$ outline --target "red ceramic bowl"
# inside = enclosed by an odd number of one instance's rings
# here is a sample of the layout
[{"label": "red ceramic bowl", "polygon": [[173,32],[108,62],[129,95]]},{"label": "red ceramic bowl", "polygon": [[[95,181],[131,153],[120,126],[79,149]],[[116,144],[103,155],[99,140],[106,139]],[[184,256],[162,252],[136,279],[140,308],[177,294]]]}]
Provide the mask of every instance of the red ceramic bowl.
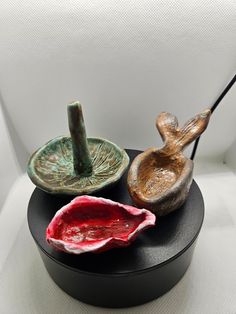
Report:
[{"label": "red ceramic bowl", "polygon": [[46,238],[49,244],[56,249],[69,253],[78,254],[89,252],[101,252],[116,247],[124,247],[129,245],[138,235],[142,230],[155,225],[156,216],[146,209],[141,209],[102,198],[87,196],[81,196],[75,198],[68,204],[62,207],[55,215],[48,226],[46,232]]}]

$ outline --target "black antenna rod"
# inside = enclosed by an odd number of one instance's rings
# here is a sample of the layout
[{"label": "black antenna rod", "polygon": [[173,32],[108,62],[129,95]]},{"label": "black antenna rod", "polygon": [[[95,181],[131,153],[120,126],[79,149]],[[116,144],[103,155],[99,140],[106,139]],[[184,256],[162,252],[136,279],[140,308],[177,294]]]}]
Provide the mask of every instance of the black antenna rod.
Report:
[{"label": "black antenna rod", "polygon": [[[212,106],[210,108],[212,114],[217,107],[221,101],[225,96],[234,84],[236,81],[236,73],[234,76],[228,84],[220,95]],[[195,142],[193,148],[190,159],[193,160],[195,156],[197,148],[199,143],[200,137],[198,137]]]}]

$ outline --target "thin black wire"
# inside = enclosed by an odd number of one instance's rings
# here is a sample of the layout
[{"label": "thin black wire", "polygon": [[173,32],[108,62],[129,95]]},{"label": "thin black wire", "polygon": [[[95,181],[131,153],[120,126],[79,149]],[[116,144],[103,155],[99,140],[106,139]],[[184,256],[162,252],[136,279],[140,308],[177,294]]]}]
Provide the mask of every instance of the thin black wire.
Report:
[{"label": "thin black wire", "polygon": [[[221,101],[225,96],[234,84],[236,80],[236,73],[234,76],[228,84],[220,95],[212,106],[210,108],[212,114],[217,107]],[[190,159],[193,160],[195,156],[197,149],[199,143],[200,137],[198,137],[195,142],[193,148]]]}]

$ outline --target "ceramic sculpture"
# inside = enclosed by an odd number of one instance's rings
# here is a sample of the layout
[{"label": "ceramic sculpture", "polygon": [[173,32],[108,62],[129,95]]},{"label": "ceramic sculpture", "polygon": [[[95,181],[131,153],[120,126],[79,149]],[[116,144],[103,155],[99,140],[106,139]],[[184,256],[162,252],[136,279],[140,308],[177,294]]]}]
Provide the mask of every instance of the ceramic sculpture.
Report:
[{"label": "ceramic sculpture", "polygon": [[66,194],[77,195],[90,194],[96,192],[117,182],[121,177],[127,168],[129,163],[129,158],[126,152],[113,143],[107,140],[99,138],[87,138],[85,128],[81,106],[79,102],[75,102],[68,105],[68,120],[71,137],[64,136],[55,138],[36,151],[30,158],[27,171],[30,178],[36,186],[47,192],[55,194]]},{"label": "ceramic sculpture", "polygon": [[59,210],[55,215],[48,226],[46,232],[46,238],[49,244],[56,249],[67,253],[78,254],[89,252],[102,252],[115,247],[126,247],[134,240],[141,231],[154,225],[156,218],[154,214],[147,210],[121,204],[107,199],[88,196],[81,196],[76,198]]},{"label": "ceramic sculpture", "polygon": [[208,124],[211,113],[210,109],[207,109],[190,120],[181,128],[179,128],[177,118],[171,114],[166,112],[162,113],[157,117],[156,126],[164,142],[164,146],[160,149],[156,148],[151,148],[137,156],[131,165],[128,175],[128,189],[133,201],[137,206],[146,208],[153,211],[156,215],[161,216],[168,214],[178,208],[183,204],[187,197],[192,180],[193,166],[193,161],[187,158],[183,154],[184,148],[197,138],[204,132]]}]

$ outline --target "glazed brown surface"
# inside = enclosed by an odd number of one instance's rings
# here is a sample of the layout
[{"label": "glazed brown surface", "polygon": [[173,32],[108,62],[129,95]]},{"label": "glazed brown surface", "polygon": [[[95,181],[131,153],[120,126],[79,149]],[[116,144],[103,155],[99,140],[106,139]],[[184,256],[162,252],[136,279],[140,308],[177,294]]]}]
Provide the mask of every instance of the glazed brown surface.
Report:
[{"label": "glazed brown surface", "polygon": [[155,153],[151,153],[140,165],[138,180],[138,184],[140,188],[140,192],[146,197],[152,197],[156,195],[164,192],[170,188],[177,180],[181,174],[181,170],[183,166],[183,162],[182,158],[172,160],[168,158],[160,156],[157,152]]},{"label": "glazed brown surface", "polygon": [[155,148],[151,148],[136,157],[130,168],[128,176],[128,188],[131,196],[134,202],[137,206],[149,209],[160,215],[164,215],[174,210],[182,205],[186,198],[192,181],[193,162],[185,157],[182,152],[186,146],[196,139],[206,128],[208,124],[210,116],[210,110],[206,110],[191,119],[181,128],[179,128],[177,118],[169,113],[162,113],[157,117],[156,124],[158,130],[164,142],[164,146],[160,149]]}]

